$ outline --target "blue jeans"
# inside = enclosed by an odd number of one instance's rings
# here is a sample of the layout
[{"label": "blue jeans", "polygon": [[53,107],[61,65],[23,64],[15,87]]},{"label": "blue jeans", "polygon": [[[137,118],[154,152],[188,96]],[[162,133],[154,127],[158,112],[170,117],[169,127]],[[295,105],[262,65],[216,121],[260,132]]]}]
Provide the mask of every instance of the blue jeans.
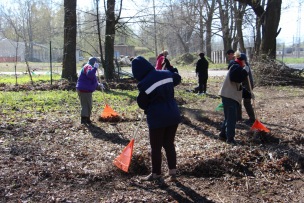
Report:
[{"label": "blue jeans", "polygon": [[235,129],[237,118],[237,111],[239,104],[238,102],[232,99],[224,97],[222,97],[222,101],[224,109],[224,116],[225,118],[222,124],[221,129],[221,133],[225,133],[228,142],[234,140],[235,134]]}]

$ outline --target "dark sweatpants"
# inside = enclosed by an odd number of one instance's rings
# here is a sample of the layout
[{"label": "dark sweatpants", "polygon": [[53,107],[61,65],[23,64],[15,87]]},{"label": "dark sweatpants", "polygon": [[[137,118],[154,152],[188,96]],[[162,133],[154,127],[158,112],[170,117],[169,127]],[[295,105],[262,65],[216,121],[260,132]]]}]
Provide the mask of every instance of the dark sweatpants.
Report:
[{"label": "dark sweatpants", "polygon": [[152,173],[161,174],[162,152],[161,154],[162,146],[165,150],[166,156],[167,157],[168,167],[170,169],[176,169],[176,154],[174,142],[175,137],[178,125],[173,125],[175,126],[171,126],[162,128],[153,129],[149,129],[149,133],[151,149],[152,171]]},{"label": "dark sweatpants", "polygon": [[198,74],[199,80],[198,79],[199,85],[199,93],[206,93],[207,87],[207,82],[208,78],[204,74],[199,72]]}]

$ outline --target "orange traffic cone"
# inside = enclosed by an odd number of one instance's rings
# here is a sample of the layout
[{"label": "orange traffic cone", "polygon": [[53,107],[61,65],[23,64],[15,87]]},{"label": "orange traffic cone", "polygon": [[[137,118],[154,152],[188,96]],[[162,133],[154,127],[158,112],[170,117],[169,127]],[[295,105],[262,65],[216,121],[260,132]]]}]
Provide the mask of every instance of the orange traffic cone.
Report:
[{"label": "orange traffic cone", "polygon": [[134,139],[132,139],[128,145],[124,148],[121,154],[114,159],[113,164],[117,166],[120,169],[126,172],[128,172],[129,167],[131,162],[133,150],[134,143]]},{"label": "orange traffic cone", "polygon": [[251,128],[250,127],[250,131],[259,131],[270,132],[270,130],[265,127],[262,123],[257,120],[255,120],[255,121]]},{"label": "orange traffic cone", "polygon": [[105,119],[106,118],[113,117],[117,117],[118,115],[118,113],[113,110],[108,104],[106,104],[104,109],[101,115],[101,117]]}]

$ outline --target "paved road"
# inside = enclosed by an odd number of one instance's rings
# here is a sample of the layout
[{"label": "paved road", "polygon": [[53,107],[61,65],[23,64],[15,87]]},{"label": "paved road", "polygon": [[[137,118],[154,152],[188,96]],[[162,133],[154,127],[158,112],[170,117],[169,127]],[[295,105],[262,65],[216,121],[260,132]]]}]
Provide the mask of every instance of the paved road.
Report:
[{"label": "paved road", "polygon": [[290,68],[302,70],[304,70],[304,64],[287,64]]},{"label": "paved road", "polygon": [[[209,70],[208,73],[210,77],[217,76],[224,76],[227,74],[227,70]],[[196,75],[194,70],[188,70],[182,69],[184,70],[180,70],[180,74],[184,77],[195,77]],[[304,64],[288,64],[288,66],[292,68],[297,69],[303,70],[304,68]],[[33,73],[37,75],[50,75],[50,73],[49,71],[45,72],[41,71],[37,71]],[[16,73],[12,72],[0,72],[0,75],[13,75]],[[123,70],[128,72],[131,73],[131,68],[129,67],[124,67]],[[23,72],[17,72],[17,75],[24,74],[26,74]],[[99,75],[103,75],[103,73],[104,72],[100,71]],[[54,72],[54,74],[60,74],[62,73],[58,73]]]},{"label": "paved road", "polygon": [[[209,76],[225,76],[227,72],[226,70],[208,70]],[[189,77],[194,76],[196,75],[194,71],[181,70],[180,73],[181,75],[186,77],[187,76]],[[49,71],[45,72],[41,71],[37,71],[32,75],[50,75],[50,73]],[[15,75],[15,74],[14,72],[0,72],[0,75]],[[18,75],[27,74],[24,72],[19,72],[15,73]],[[125,71],[131,72],[131,70],[127,70]],[[53,74],[57,74],[59,73],[55,73]],[[100,73],[101,75],[104,73]]]}]

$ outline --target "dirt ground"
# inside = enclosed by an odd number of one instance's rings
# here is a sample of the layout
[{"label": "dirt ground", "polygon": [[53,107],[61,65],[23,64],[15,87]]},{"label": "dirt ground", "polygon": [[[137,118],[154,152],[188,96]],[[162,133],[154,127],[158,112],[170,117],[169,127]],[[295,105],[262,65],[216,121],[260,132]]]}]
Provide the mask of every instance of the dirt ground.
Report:
[{"label": "dirt ground", "polygon": [[[254,88],[256,99],[255,105],[259,121],[265,125],[271,132],[249,132],[250,127],[243,122],[237,124],[236,137],[237,145],[230,145],[218,139],[220,123],[223,119],[223,112],[214,110],[221,101],[217,94],[220,87],[220,78],[208,81],[208,94],[204,96],[191,95],[186,98],[177,92],[186,92],[192,89],[196,84],[188,82],[190,78],[184,78],[183,83],[176,88],[176,96],[183,118],[178,128],[176,139],[176,144],[178,167],[178,181],[174,183],[168,182],[166,178],[167,170],[165,156],[163,160],[163,172],[164,178],[159,181],[149,182],[141,182],[140,178],[150,173],[150,156],[147,125],[144,121],[134,138],[133,133],[139,123],[141,113],[130,115],[124,115],[124,119],[118,122],[100,122],[96,116],[91,126],[81,125],[77,115],[72,115],[63,111],[55,111],[50,114],[42,113],[39,117],[23,119],[16,117],[14,122],[1,109],[0,138],[0,202],[217,202],[304,202],[304,150],[303,146],[304,142],[303,118],[304,112],[304,87],[286,86],[266,86]],[[113,165],[114,158],[119,155],[132,138],[136,139],[129,173],[122,172]],[[123,87],[136,88],[136,84],[125,81],[121,84],[110,84],[110,88],[119,88]],[[243,107],[243,119],[248,118]],[[99,109],[93,109],[94,115],[98,114]]]}]

